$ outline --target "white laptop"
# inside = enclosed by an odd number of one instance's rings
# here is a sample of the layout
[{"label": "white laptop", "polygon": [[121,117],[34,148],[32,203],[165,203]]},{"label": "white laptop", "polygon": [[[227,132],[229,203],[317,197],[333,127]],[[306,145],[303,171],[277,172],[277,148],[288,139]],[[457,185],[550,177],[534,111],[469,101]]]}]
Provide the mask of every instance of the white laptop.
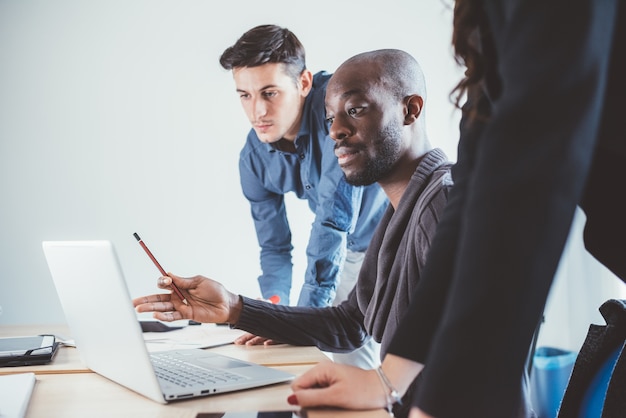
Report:
[{"label": "white laptop", "polygon": [[[148,352],[142,333],[119,262],[111,241],[45,241],[41,244],[72,335],[83,360],[91,370],[117,383],[160,403],[245,389],[283,382],[293,379],[294,375],[275,369],[198,349],[175,350],[152,353]],[[172,374],[164,369],[171,366],[179,369]]]}]

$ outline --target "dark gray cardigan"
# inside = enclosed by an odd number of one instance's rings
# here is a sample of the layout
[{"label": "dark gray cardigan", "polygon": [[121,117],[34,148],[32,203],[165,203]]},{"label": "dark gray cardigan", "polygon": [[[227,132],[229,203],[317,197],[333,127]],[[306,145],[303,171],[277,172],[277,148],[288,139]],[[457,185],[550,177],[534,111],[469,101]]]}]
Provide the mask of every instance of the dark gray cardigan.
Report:
[{"label": "dark gray cardigan", "polygon": [[255,334],[293,345],[311,345],[330,352],[349,352],[359,347],[371,336],[381,344],[381,357],[385,354],[388,343],[409,303],[409,299],[420,278],[420,274],[425,263],[427,251],[434,237],[436,226],[442,214],[452,182],[450,174],[450,164],[442,150],[434,149],[426,154],[416,169],[396,211],[389,206],[368,247],[357,284],[346,300],[336,307],[319,308],[274,305],[242,296],[244,307],[236,327]]}]

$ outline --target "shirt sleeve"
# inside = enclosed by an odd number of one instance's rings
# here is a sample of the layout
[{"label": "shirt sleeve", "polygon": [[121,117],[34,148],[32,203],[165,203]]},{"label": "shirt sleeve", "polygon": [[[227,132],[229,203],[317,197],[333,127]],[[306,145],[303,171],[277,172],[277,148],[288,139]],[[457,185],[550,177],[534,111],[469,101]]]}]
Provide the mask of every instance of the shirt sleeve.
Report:
[{"label": "shirt sleeve", "polygon": [[288,344],[303,346],[316,346],[322,350],[332,352],[349,352],[361,346],[369,337],[363,326],[363,317],[356,304],[356,298],[352,292],[352,298],[335,307],[327,307],[319,308],[313,307],[273,305],[266,302],[243,297],[243,308],[238,323],[233,327],[261,336]]},{"label": "shirt sleeve", "polygon": [[259,245],[261,249],[260,256],[260,262],[262,273],[258,279],[263,298],[267,299],[275,295],[280,296],[280,304],[289,304],[292,276],[292,254],[291,233],[286,213],[283,195],[270,192],[263,185],[261,181],[244,162],[240,160],[240,179],[243,193],[249,203]]}]

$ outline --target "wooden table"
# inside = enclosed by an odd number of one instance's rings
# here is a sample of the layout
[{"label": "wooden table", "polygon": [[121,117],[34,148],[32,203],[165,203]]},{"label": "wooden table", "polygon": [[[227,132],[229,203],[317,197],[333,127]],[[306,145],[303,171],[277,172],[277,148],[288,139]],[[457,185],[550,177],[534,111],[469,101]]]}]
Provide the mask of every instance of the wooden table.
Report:
[{"label": "wooden table", "polygon": [[[61,347],[52,363],[47,365],[0,368],[0,374],[34,372],[37,380],[25,418],[62,417],[66,418],[107,417],[195,418],[199,413],[296,410],[297,408],[287,403],[287,397],[291,394],[290,383],[284,383],[235,392],[173,402],[166,405],[159,404],[109,380],[89,370],[82,361],[77,348]],[[274,367],[298,375],[327,357],[315,347],[298,347],[286,345],[266,346],[239,346],[231,344],[207,349],[225,355]],[[306,418],[389,418],[385,410],[363,411],[349,411],[332,409],[306,410]],[[66,326],[30,325],[26,326],[0,326],[0,337],[49,333],[71,337]]]},{"label": "wooden table", "polygon": [[[231,344],[210,348],[210,350],[227,356],[268,366],[287,365],[311,365],[328,358],[316,347],[295,347],[287,345],[259,346],[245,346]],[[25,372],[33,372],[37,374],[82,373],[91,373],[81,358],[78,349],[71,347],[60,347],[53,361],[46,365],[17,367],[0,367],[0,375]],[[72,337],[66,325],[28,325],[26,326],[6,326],[0,327],[0,337],[26,335],[49,334],[59,335],[68,338]]]}]

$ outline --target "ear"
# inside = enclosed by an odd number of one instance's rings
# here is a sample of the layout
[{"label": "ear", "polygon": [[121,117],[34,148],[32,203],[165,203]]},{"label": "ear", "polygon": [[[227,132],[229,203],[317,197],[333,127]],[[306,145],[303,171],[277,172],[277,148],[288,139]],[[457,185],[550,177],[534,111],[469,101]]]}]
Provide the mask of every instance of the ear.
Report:
[{"label": "ear", "polygon": [[409,125],[416,121],[419,117],[422,111],[423,107],[423,98],[418,95],[411,95],[406,98],[405,113],[405,124]]},{"label": "ear", "polygon": [[312,82],[313,76],[310,70],[306,69],[305,69],[300,76],[300,84],[301,96],[306,97],[310,91],[312,87]]}]

